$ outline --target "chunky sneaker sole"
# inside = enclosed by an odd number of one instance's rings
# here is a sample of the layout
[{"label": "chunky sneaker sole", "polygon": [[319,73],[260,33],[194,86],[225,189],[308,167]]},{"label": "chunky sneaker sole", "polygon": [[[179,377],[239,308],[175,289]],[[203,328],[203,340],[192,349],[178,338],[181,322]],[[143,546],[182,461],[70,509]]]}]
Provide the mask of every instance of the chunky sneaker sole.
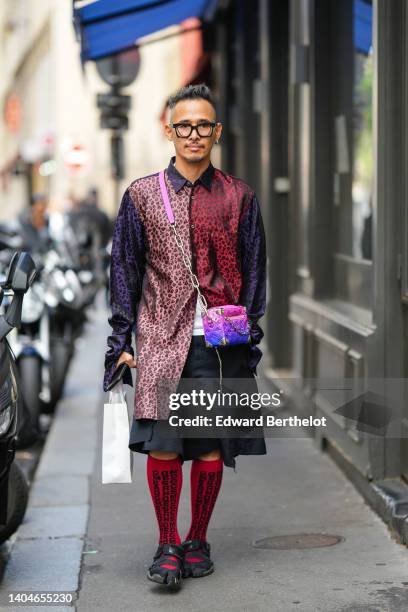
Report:
[{"label": "chunky sneaker sole", "polygon": [[166,587],[170,590],[178,590],[181,586],[183,576],[184,577],[181,571],[179,576],[171,575],[166,578],[160,574],[155,573],[151,574],[150,571],[147,574],[147,578],[151,581],[162,585]]},{"label": "chunky sneaker sole", "polygon": [[185,553],[183,573],[183,578],[191,577],[196,578],[207,576],[214,572],[214,564],[210,557],[210,546],[207,542],[193,541],[186,541],[182,543]]},{"label": "chunky sneaker sole", "polygon": [[152,564],[147,573],[147,578],[151,581],[162,585],[171,590],[178,590],[182,582],[184,566],[184,549],[180,546],[173,544],[164,544],[159,546],[155,554]]},{"label": "chunky sneaker sole", "polygon": [[190,578],[188,577],[196,578],[208,576],[214,572],[214,566],[213,564],[210,568],[206,569],[195,568],[188,564],[188,566],[184,568],[183,573],[183,578]]}]

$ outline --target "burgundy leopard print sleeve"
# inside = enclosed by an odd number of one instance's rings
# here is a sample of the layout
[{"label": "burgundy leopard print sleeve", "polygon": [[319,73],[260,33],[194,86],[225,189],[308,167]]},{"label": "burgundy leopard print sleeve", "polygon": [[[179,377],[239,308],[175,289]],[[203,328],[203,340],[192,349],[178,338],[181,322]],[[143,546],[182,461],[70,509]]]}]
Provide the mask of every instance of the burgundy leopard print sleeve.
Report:
[{"label": "burgundy leopard print sleeve", "polygon": [[[134,355],[132,344],[132,333],[136,320],[137,306],[141,296],[143,279],[145,267],[145,250],[146,252],[144,229],[134,202],[128,188],[122,199],[115,224],[113,235],[110,271],[110,295],[111,315],[108,322],[112,328],[112,332],[107,341],[108,347],[105,357],[105,371],[103,387],[106,391],[116,367],[117,361],[123,350]],[[124,379],[125,384],[132,385],[132,378],[129,370]]]},{"label": "burgundy leopard print sleeve", "polygon": [[246,306],[248,315],[251,325],[250,367],[256,372],[256,366],[262,357],[262,353],[258,346],[264,334],[257,322],[265,313],[266,303],[266,249],[264,228],[259,204],[255,195],[252,195],[248,203],[244,205],[239,225],[239,238],[242,284],[239,303]]}]

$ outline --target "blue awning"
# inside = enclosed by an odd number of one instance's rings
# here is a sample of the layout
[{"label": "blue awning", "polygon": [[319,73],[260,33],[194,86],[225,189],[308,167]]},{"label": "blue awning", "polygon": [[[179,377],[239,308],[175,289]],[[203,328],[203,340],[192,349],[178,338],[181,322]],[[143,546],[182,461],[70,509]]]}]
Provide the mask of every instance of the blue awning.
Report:
[{"label": "blue awning", "polygon": [[175,25],[190,17],[211,18],[217,3],[213,0],[98,0],[78,8],[74,0],[74,19],[76,30],[81,40],[81,55],[82,61],[93,60],[120,52],[133,46],[139,38],[153,33],[171,25]]},{"label": "blue awning", "polygon": [[373,18],[372,3],[365,0],[354,0],[354,47],[361,53],[368,55],[372,44],[372,24]]}]

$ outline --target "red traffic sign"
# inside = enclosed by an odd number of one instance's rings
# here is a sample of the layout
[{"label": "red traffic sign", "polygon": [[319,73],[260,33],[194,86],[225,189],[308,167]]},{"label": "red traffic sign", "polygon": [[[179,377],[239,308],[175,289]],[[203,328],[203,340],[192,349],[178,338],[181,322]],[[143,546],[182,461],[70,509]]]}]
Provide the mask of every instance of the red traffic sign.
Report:
[{"label": "red traffic sign", "polygon": [[5,123],[9,131],[13,133],[17,133],[21,127],[22,119],[22,109],[21,102],[19,96],[15,93],[11,93],[7,98],[5,103],[4,110],[4,115]]},{"label": "red traffic sign", "polygon": [[90,157],[88,152],[82,144],[76,143],[66,152],[64,160],[65,164],[71,172],[76,173],[85,169],[88,167]]}]

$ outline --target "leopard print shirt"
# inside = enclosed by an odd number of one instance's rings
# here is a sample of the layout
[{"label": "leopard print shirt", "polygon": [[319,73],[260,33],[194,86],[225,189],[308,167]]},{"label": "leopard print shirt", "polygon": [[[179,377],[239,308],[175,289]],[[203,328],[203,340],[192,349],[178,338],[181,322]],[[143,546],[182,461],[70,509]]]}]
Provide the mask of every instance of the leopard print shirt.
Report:
[{"label": "leopard print shirt", "polygon": [[[163,419],[158,390],[164,380],[176,385],[185,364],[192,336],[197,295],[192,286],[168,221],[161,197],[158,173],[135,180],[127,189],[123,197],[115,225],[112,245],[110,279],[110,296],[112,313],[109,319],[112,329],[105,358],[104,390],[110,384],[120,354],[124,351],[134,354],[132,346],[132,331],[134,332],[137,360],[134,418]],[[266,256],[264,231],[259,204],[253,191],[242,181],[215,168],[211,164],[193,186],[175,169],[173,157],[165,174],[166,185],[180,234],[209,307],[230,303],[238,303],[246,306],[251,325],[251,347],[250,366],[255,371],[262,354],[257,346],[264,334],[257,322],[265,312],[266,290]],[[133,384],[129,371],[124,383]]]}]

